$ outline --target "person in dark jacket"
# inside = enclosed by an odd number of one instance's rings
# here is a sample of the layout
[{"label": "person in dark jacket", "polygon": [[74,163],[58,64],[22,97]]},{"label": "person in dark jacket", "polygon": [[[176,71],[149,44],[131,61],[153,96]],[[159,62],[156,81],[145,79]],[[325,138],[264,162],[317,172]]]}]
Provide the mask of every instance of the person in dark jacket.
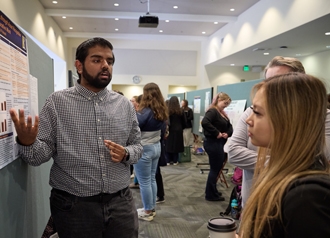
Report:
[{"label": "person in dark jacket", "polygon": [[156,173],[158,161],[161,154],[161,131],[164,126],[165,122],[168,118],[165,102],[161,92],[157,84],[153,83],[147,83],[143,89],[143,94],[137,113],[137,117],[141,133],[141,143],[143,147],[143,151],[142,156],[136,164],[134,164],[134,169],[140,186],[140,190],[143,206],[143,208],[137,209],[138,213],[138,218],[147,221],[152,221],[155,214],[155,207],[157,194]]},{"label": "person in dark jacket", "polygon": [[224,146],[227,140],[233,133],[233,129],[229,119],[227,115],[223,110],[231,103],[231,99],[226,93],[220,92],[214,99],[201,122],[203,129],[205,138],[204,139],[204,148],[209,158],[210,170],[207,181],[206,185],[205,194],[205,199],[209,201],[223,201],[225,200],[221,193],[217,189],[216,184],[218,175],[223,165],[225,157],[224,152]]},{"label": "person in dark jacket", "polygon": [[186,118],[186,126],[183,131],[184,142],[184,146],[187,147],[191,145],[190,142],[191,142],[192,132],[192,127],[193,113],[192,109],[188,107],[188,101],[184,99],[184,100],[181,101],[181,106]]},{"label": "person in dark jacket", "polygon": [[179,154],[180,153],[184,151],[183,133],[183,129],[186,127],[185,117],[179,103],[178,97],[174,96],[172,96],[169,100],[168,105],[169,119],[168,123],[169,127],[169,133],[168,137],[166,141],[166,154],[167,164],[169,165],[171,164],[176,165],[178,164]]}]

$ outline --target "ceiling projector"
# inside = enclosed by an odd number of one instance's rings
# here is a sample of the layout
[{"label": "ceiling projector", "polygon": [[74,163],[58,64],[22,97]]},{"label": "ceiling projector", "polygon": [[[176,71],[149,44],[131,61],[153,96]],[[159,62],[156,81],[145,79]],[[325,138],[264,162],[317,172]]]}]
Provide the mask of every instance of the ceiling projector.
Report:
[{"label": "ceiling projector", "polygon": [[159,21],[159,20],[157,16],[146,15],[144,16],[140,16],[139,21],[139,27],[152,28],[157,28]]}]

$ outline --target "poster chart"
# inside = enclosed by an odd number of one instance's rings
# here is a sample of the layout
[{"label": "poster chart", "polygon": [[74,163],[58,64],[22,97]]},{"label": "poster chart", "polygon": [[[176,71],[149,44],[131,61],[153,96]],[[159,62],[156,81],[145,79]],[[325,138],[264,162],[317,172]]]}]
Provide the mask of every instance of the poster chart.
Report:
[{"label": "poster chart", "polygon": [[227,113],[227,114],[233,127],[234,130],[239,119],[243,113],[245,108],[246,102],[248,100],[234,100],[232,101],[231,101],[230,105],[223,110]]},{"label": "poster chart", "polygon": [[7,18],[0,10],[0,107],[0,169],[2,168],[17,158],[17,151],[15,145],[15,137],[14,126],[10,118],[9,110],[12,108],[20,109],[24,109],[27,116],[29,113],[29,99],[30,95],[29,80],[29,72],[26,37],[22,33],[9,18]]}]

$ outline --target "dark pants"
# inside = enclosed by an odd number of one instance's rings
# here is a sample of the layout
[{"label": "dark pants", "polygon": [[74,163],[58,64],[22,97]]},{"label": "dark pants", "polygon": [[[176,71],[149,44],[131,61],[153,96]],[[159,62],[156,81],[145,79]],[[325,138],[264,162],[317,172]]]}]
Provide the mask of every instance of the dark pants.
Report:
[{"label": "dark pants", "polygon": [[53,218],[55,227],[60,238],[73,238],[77,237],[82,238],[111,238],[115,237],[128,238],[138,238],[138,225],[137,212],[132,194],[129,188],[127,188],[113,194],[95,198],[91,197],[80,198],[60,190],[53,189],[50,198],[51,214]]},{"label": "dark pants", "polygon": [[173,163],[171,162],[176,163],[177,163],[179,158],[179,153],[172,153],[166,152],[166,155],[167,163]]},{"label": "dark pants", "polygon": [[158,166],[156,172],[155,179],[156,177],[157,189],[157,197],[162,198],[165,196],[164,191],[163,181],[160,168],[158,164]]},{"label": "dark pants", "polygon": [[211,200],[219,198],[220,196],[216,186],[217,182],[217,178],[224,162],[224,149],[223,151],[224,144],[224,140],[222,139],[210,139],[208,138],[204,140],[204,148],[209,158],[210,170],[207,181],[206,185],[205,196],[206,199]]}]

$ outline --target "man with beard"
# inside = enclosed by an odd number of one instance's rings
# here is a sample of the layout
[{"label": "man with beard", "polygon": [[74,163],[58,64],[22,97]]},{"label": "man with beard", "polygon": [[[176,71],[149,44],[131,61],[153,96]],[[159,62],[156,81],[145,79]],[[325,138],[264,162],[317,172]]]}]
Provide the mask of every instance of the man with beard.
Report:
[{"label": "man with beard", "polygon": [[138,237],[138,226],[137,213],[131,191],[128,187],[130,180],[130,164],[136,163],[141,156],[142,148],[140,143],[141,135],[135,111],[129,100],[121,95],[106,88],[111,81],[113,65],[115,60],[111,43],[101,38],[93,38],[84,42],[77,48],[75,65],[79,79],[74,87],[52,93],[48,98],[40,113],[40,117],[36,116],[34,126],[30,115],[25,122],[23,109],[17,113],[13,108],[9,111],[17,132],[17,140],[20,157],[30,165],[37,166],[53,158],[53,163],[50,173],[50,184],[52,188],[50,199],[51,214],[54,221],[55,228],[60,238],[75,237],[123,237],[127,238]]}]

